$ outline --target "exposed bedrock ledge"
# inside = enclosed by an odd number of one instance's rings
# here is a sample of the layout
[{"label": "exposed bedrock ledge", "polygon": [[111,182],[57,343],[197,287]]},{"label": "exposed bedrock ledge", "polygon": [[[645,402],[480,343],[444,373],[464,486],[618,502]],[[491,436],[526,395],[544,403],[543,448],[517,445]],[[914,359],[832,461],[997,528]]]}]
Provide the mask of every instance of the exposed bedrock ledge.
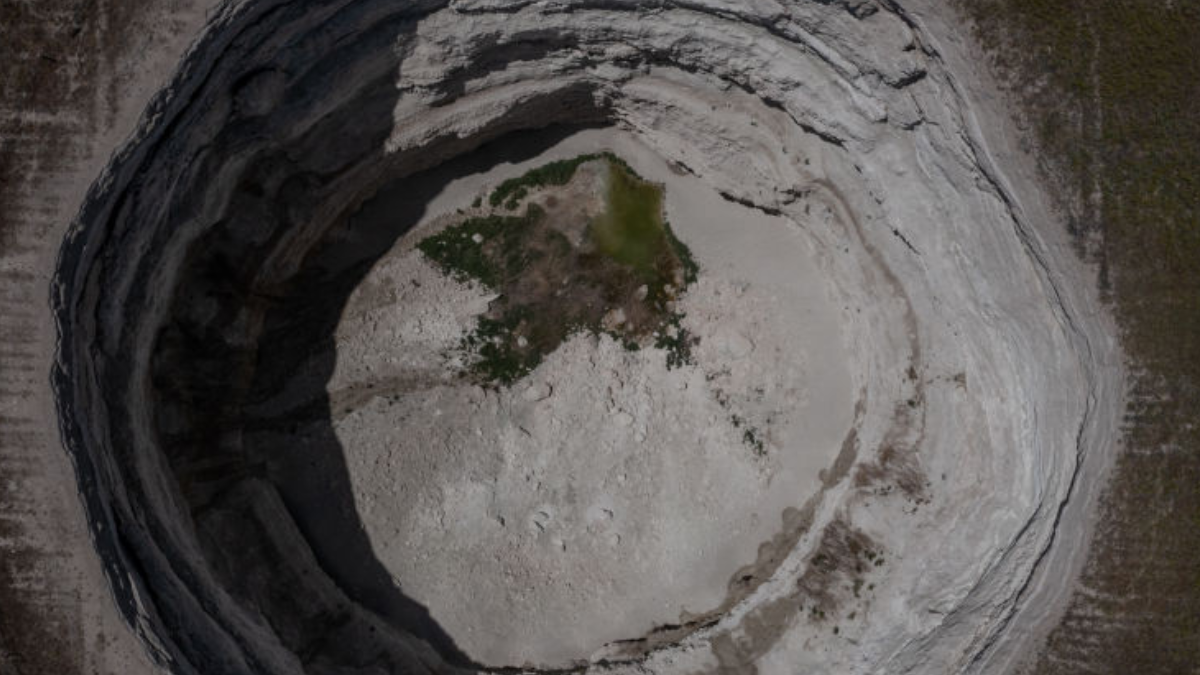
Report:
[{"label": "exposed bedrock ledge", "polygon": [[818,495],[794,515],[720,611],[695,622],[637,636],[571,668],[612,671],[953,672],[1026,645],[1032,632],[1010,620],[1039,584],[1059,527],[1064,502],[1079,486],[1082,453],[1106,453],[1113,442],[1120,385],[1110,333],[1086,275],[1047,223],[1031,218],[985,149],[969,104],[930,36],[896,3],[551,1],[252,1],[226,4],[147,113],[136,135],[96,182],[61,252],[53,290],[61,346],[53,379],[63,431],[107,572],[125,616],[159,660],[175,673],[311,673],[450,672],[476,669],[421,607],[391,587],[353,516],[346,472],[306,473],[265,454],[252,439],[331,416],[324,387],[332,358],[281,407],[274,405],[302,363],[328,353],[341,307],[372,263],[419,218],[429,197],[450,178],[536,152],[578,126],[620,126],[730,199],[787,217],[809,239],[838,306],[858,399],[854,428]]}]

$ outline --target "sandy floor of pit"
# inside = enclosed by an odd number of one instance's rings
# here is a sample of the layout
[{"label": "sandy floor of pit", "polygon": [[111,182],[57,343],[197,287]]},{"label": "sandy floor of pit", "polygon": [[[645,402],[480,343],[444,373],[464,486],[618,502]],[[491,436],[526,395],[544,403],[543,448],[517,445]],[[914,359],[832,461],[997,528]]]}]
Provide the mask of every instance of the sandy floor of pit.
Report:
[{"label": "sandy floor of pit", "polygon": [[[577,335],[548,357],[527,379],[500,393],[460,384],[445,358],[491,299],[482,289],[452,281],[427,263],[412,245],[440,224],[430,217],[379,263],[351,299],[338,332],[338,363],[328,389],[339,404],[336,431],[345,449],[359,513],[378,557],[406,594],[424,604],[470,658],[489,665],[559,665],[593,654],[603,646],[719,606],[737,569],[754,562],[759,545],[780,530],[783,509],[800,506],[819,486],[818,473],[832,462],[852,422],[852,392],[836,310],[830,304],[804,234],[786,221],[727,202],[693,176],[677,174],[627,134],[603,130],[578,133],[535,159],[461,179],[448,186],[426,209],[432,217],[465,206],[491,184],[553,159],[611,147],[643,175],[665,184],[667,216],[702,266],[700,279],[682,301],[687,327],[700,338],[695,365],[669,371],[662,350],[625,351],[610,339]],[[765,438],[765,454],[757,455],[730,420],[736,414]]]}]

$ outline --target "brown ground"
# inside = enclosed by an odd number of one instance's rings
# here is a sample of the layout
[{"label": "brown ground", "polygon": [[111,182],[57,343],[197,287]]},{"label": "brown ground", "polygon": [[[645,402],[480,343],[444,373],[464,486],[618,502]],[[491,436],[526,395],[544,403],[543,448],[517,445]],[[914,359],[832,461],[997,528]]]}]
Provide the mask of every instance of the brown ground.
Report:
[{"label": "brown ground", "polygon": [[[463,342],[473,374],[485,385],[509,385],[532,370],[571,335],[580,330],[609,333],[631,349],[653,346],[658,336],[681,331],[673,306],[678,290],[686,286],[682,262],[669,242],[669,231],[662,229],[660,247],[651,269],[640,270],[601,251],[593,240],[590,224],[606,210],[608,160],[595,160],[581,165],[567,185],[540,188],[519,206],[468,214],[445,229],[422,240],[418,245],[447,272],[483,282],[498,294],[476,328]],[[687,360],[686,352],[674,356]]]},{"label": "brown ground", "polygon": [[134,115],[180,56],[179,35],[193,35],[202,21],[202,0],[137,0],[121,2],[80,0],[0,0],[0,339],[0,601],[0,672],[4,675],[73,675],[77,673],[143,673],[146,665],[128,632],[117,621],[86,533],[69,462],[59,443],[47,387],[54,334],[47,318],[47,283],[58,242],[88,183],[120,138],[131,131]]},{"label": "brown ground", "polygon": [[978,23],[976,34],[992,58],[993,70],[1008,84],[1030,143],[1037,147],[1084,256],[1098,264],[1100,279],[1120,322],[1133,379],[1126,419],[1126,451],[1119,457],[1100,515],[1096,538],[1082,579],[1066,615],[1032,670],[1038,673],[1200,673],[1200,395],[1200,114],[1200,3],[1151,0],[960,0],[960,6]]}]

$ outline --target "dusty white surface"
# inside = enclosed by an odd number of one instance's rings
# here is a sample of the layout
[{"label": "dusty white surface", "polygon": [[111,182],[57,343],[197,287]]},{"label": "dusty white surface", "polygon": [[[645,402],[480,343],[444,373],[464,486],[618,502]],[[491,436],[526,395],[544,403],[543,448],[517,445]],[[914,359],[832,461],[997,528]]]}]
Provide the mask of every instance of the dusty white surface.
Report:
[{"label": "dusty white surface", "polygon": [[1042,247],[1054,250],[1045,272],[1056,285],[1064,288],[1065,320],[1080,327],[1085,336],[1076,343],[1088,351],[1093,370],[1089,387],[1089,415],[1094,423],[1082,425],[1079,465],[1071,485],[1071,494],[1060,503],[1055,539],[1045,544],[1044,552],[1012,616],[1008,618],[1001,633],[975,663],[981,672],[1000,674],[1018,672],[1037,661],[1042,643],[1058,624],[1077,588],[1076,581],[1086,562],[1100,502],[1122,441],[1120,428],[1125,402],[1126,366],[1112,318],[1091,304],[1098,271],[1080,261],[1073,252],[1077,244],[1064,228],[1050,226],[1063,219],[1055,210],[1056,201],[1039,188],[1046,183],[1036,158],[1028,153],[1010,115],[1010,105],[986,67],[987,57],[981,48],[952,26],[954,21],[937,2],[915,0],[909,8],[956,75],[956,84],[971,103],[970,128],[980,138],[983,158],[1016,199],[1016,209],[1030,223],[1043,226],[1029,228],[1026,233]]},{"label": "dusty white surface", "polygon": [[[479,189],[552,159],[612,148],[644,176],[665,184],[668,220],[702,265],[698,283],[680,300],[686,327],[699,338],[695,365],[668,370],[665,351],[651,348],[629,353],[609,338],[580,333],[561,346],[527,377],[499,394],[456,382],[446,357],[487,306],[484,291],[449,280],[411,247],[430,227],[417,228],[377,265],[352,298],[338,333],[338,362],[329,390],[372,392],[335,427],[345,449],[358,507],[377,554],[405,592],[425,605],[470,657],[492,665],[559,665],[591,655],[608,642],[637,637],[658,625],[680,622],[721,605],[735,571],[754,562],[758,546],[779,531],[784,508],[798,508],[818,488],[818,473],[831,463],[852,423],[853,401],[838,317],[811,260],[809,240],[787,221],[726,201],[693,176],[678,174],[628,134],[592,130],[571,137],[535,159],[450,184],[428,213],[466,207]],[[745,441],[734,415],[756,430],[766,445],[761,457]]]}]

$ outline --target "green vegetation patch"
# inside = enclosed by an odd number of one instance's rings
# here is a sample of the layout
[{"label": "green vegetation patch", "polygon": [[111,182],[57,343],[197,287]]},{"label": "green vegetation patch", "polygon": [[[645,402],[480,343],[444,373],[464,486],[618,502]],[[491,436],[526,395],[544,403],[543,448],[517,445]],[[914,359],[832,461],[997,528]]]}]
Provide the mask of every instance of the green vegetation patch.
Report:
[{"label": "green vegetation patch", "polygon": [[532,189],[553,186],[561,186],[566,184],[573,178],[578,167],[589,161],[603,159],[623,169],[631,176],[638,176],[626,162],[611,152],[605,151],[598,153],[589,153],[580,155],[574,158],[554,161],[533,169],[520,176],[503,181],[489,196],[488,201],[492,207],[498,207],[503,203],[510,210],[516,208]]},{"label": "green vegetation patch", "polygon": [[[513,210],[539,189],[568,186],[580,166],[591,161],[603,162],[603,208],[596,214],[569,208],[550,209],[530,202],[522,215],[489,214],[466,219],[420,241],[416,246],[433,262],[456,279],[481,283],[500,295],[460,346],[469,359],[466,374],[485,386],[508,386],[530,372],[571,335],[580,331],[608,334],[630,351],[652,344],[667,351],[667,366],[673,368],[692,362],[691,351],[696,339],[684,329],[674,301],[696,279],[698,268],[686,245],[675,237],[663,216],[663,188],[639,177],[624,161],[606,151],[553,162],[502,183],[487,199],[491,206]],[[565,189],[545,195],[547,203],[559,204],[562,199],[588,197]],[[575,242],[567,233],[583,233]]]},{"label": "green vegetation patch", "polygon": [[[533,225],[542,215],[535,207],[521,217],[508,217],[492,215],[467,219],[458,225],[424,239],[418,245],[419,250],[462,283],[474,279],[492,289],[498,289],[506,278],[519,271],[523,256],[515,255]],[[497,255],[496,242],[502,255]],[[486,251],[484,243],[490,243]]]}]

